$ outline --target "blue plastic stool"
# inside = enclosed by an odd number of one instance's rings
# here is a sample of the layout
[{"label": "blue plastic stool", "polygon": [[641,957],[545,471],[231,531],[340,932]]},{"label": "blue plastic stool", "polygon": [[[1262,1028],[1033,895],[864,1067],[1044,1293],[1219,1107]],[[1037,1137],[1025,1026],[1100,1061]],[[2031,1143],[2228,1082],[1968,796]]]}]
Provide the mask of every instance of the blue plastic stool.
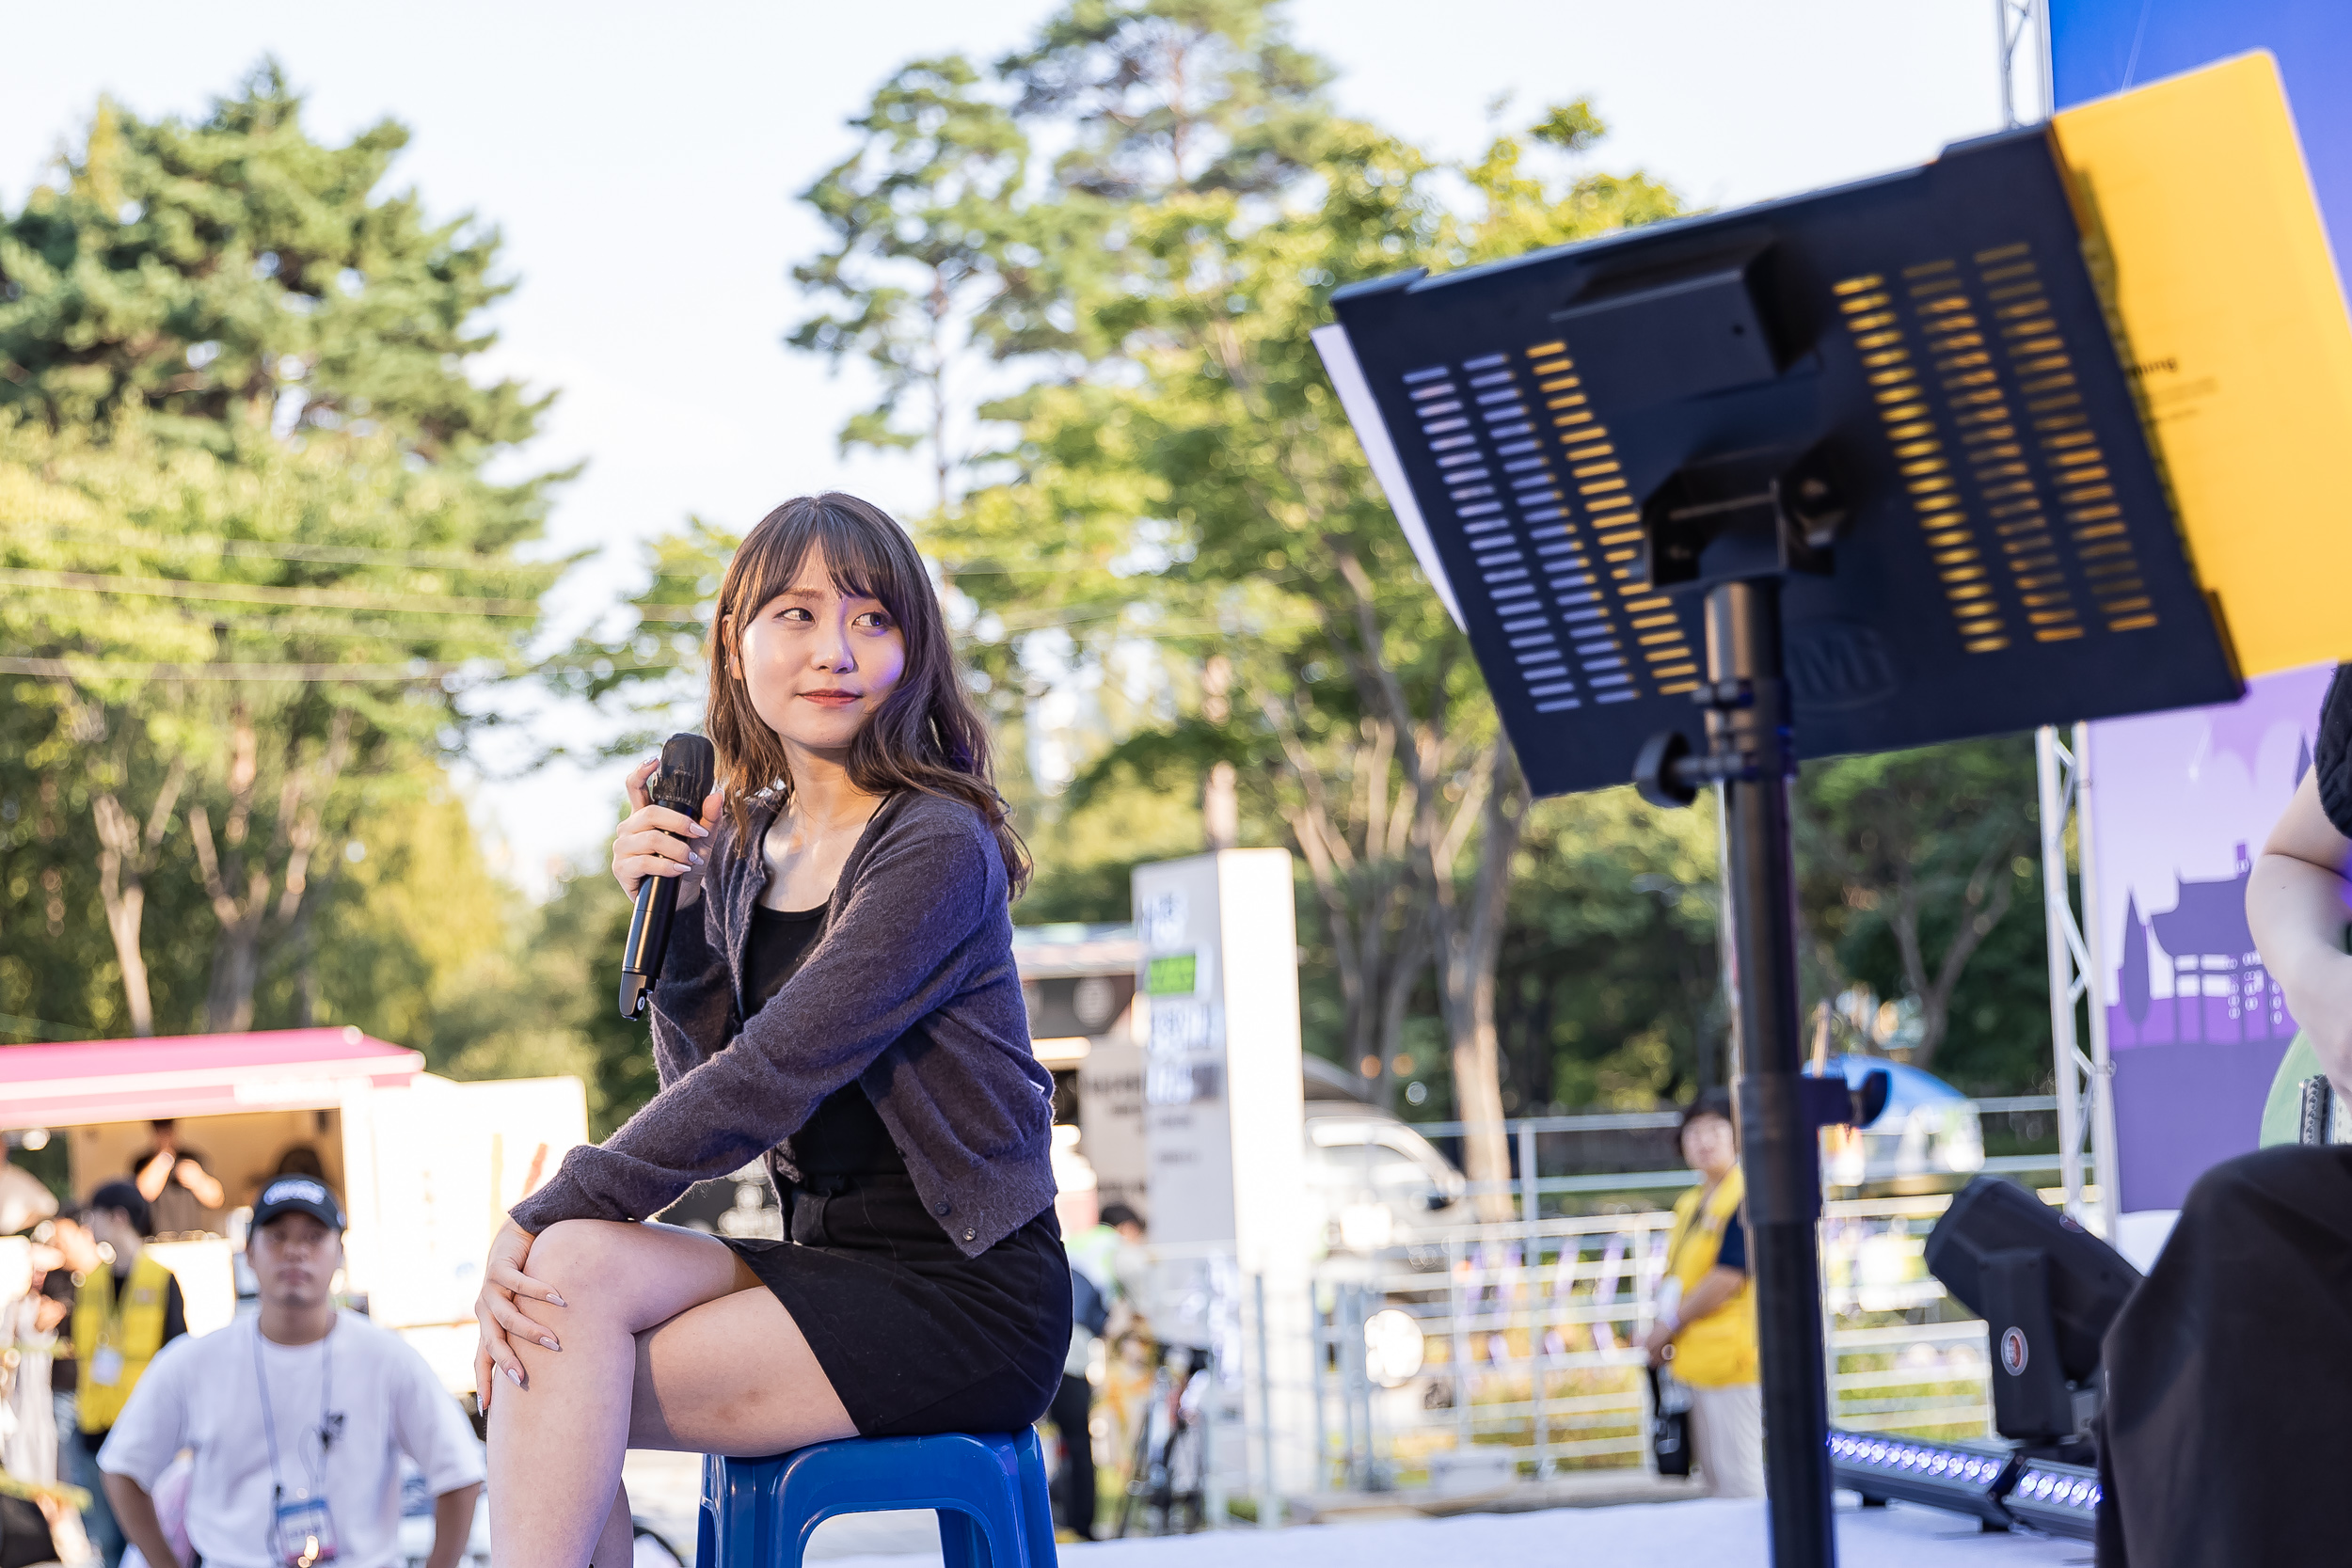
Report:
[{"label": "blue plastic stool", "polygon": [[820,1522],[838,1513],[925,1509],[937,1511],[946,1568],[1055,1568],[1057,1563],[1042,1454],[1034,1430],[1005,1435],[946,1434],[911,1438],[845,1439],[761,1459],[706,1458],[696,1561],[697,1568],[802,1568],[807,1539]]}]

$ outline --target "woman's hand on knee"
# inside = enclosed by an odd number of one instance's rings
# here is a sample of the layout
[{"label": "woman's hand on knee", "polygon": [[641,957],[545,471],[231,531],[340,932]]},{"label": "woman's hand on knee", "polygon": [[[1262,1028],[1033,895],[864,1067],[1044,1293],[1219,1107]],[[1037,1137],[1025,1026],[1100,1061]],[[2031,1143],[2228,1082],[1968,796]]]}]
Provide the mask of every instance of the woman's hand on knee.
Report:
[{"label": "woman's hand on knee", "polygon": [[554,1334],[522,1311],[517,1299],[542,1300],[560,1307],[567,1304],[554,1289],[522,1272],[535,1238],[509,1221],[493,1240],[476,1308],[480,1338],[475,1368],[479,1404],[486,1412],[490,1404],[495,1372],[502,1372],[518,1387],[527,1386],[527,1375],[514,1351],[510,1336],[525,1338],[557,1352],[562,1348]]}]

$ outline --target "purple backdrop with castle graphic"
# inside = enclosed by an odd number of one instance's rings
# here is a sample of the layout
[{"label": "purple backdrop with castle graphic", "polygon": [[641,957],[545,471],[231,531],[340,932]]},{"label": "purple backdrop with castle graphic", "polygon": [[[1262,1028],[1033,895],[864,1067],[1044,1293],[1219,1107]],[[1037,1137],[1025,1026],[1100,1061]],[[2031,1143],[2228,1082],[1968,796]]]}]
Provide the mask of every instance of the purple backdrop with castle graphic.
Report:
[{"label": "purple backdrop with castle graphic", "polygon": [[2127,1212],[2178,1208],[2191,1181],[2214,1163],[2255,1148],[2264,1101],[2296,1025],[2254,948],[2243,903],[2252,859],[2307,770],[2331,666],[2321,665],[2257,678],[2241,703],[2091,724],[2090,758],[2105,968],[2099,986],[2114,1060],[2122,1209]]}]

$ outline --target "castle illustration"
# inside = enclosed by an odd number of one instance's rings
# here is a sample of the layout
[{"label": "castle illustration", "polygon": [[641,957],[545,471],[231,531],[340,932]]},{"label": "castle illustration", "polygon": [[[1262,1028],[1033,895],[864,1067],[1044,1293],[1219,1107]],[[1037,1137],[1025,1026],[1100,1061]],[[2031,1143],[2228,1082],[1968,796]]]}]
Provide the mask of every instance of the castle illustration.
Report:
[{"label": "castle illustration", "polygon": [[[2253,1041],[2290,1038],[2296,1031],[2280,990],[2257,953],[2246,912],[2246,895],[2253,867],[2247,844],[2236,845],[2234,875],[2224,879],[2183,879],[2175,872],[2172,907],[2142,916],[2135,889],[2127,890],[2121,958],[2116,975],[2118,1000],[2133,1038],[2116,1043]],[[2156,998],[2152,991],[2152,951],[2169,958],[2174,978],[2169,998]],[[2308,738],[2299,747],[2294,780],[2297,788],[2312,765]]]}]

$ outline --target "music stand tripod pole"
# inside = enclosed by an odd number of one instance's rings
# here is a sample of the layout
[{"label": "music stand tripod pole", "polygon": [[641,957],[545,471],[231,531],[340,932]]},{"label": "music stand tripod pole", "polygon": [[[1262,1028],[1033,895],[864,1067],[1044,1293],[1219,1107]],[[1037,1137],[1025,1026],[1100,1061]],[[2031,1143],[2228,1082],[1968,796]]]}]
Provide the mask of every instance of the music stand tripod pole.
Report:
[{"label": "music stand tripod pole", "polygon": [[1692,696],[1706,711],[1707,752],[1694,756],[1678,732],[1661,734],[1645,747],[1636,764],[1636,785],[1661,805],[1688,804],[1703,784],[1724,791],[1726,932],[1732,958],[1736,1084],[1749,1247],[1757,1309],[1772,1560],[1779,1568],[1829,1568],[1836,1561],[1817,1231],[1820,1204],[1818,1130],[1831,1121],[1868,1121],[1876,1111],[1851,1104],[1845,1080],[1803,1077],[1797,985],[1794,866],[1788,785],[1796,769],[1776,576],[1720,581],[1706,590],[1704,620],[1708,679]]}]

